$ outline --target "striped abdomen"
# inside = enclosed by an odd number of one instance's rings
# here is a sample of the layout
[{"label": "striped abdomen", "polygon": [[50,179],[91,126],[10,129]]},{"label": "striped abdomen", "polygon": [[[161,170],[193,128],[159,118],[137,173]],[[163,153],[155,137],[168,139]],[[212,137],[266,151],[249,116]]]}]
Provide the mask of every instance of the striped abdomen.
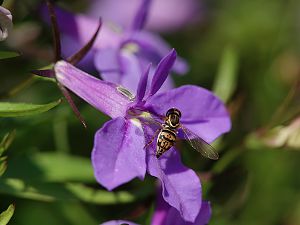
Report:
[{"label": "striped abdomen", "polygon": [[162,129],[159,134],[157,140],[156,157],[159,158],[163,153],[167,151],[173,146],[174,146],[177,136],[177,131],[172,129],[168,127],[166,127]]}]

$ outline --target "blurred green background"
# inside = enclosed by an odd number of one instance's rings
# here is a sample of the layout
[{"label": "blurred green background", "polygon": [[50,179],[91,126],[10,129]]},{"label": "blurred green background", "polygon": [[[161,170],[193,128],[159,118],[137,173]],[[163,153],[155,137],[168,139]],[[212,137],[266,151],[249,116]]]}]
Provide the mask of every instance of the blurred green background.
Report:
[{"label": "blurred green background", "polygon": [[[186,145],[182,152],[184,164],[196,170],[199,175],[204,189],[204,198],[212,202],[213,215],[210,224],[223,225],[280,225],[300,225],[300,127],[299,123],[300,101],[299,81],[300,73],[300,2],[296,0],[256,0],[248,1],[230,0],[224,1],[208,0],[201,2],[205,5],[201,22],[177,32],[162,35],[189,63],[192,70],[185,76],[174,77],[177,85],[188,84],[196,84],[212,90],[225,101],[231,114],[233,124],[231,132],[218,140],[215,144],[220,153],[220,159],[215,162],[204,159]],[[90,155],[93,143],[93,134],[108,118],[75,96],[76,103],[87,121],[88,129],[84,129],[73,114],[65,101],[50,111],[32,116],[6,118],[0,116],[0,140],[9,132],[16,131],[15,138],[6,153],[8,167],[0,179],[0,211],[6,210],[9,204],[14,203],[17,208],[9,224],[41,224],[45,225],[62,224],[99,224],[107,220],[124,218],[143,224],[148,224],[153,212],[155,196],[155,179],[148,177],[144,182],[135,180],[117,189],[112,193],[106,191],[95,181],[90,163]],[[15,58],[0,60],[0,101],[23,102],[43,104],[55,101],[62,97],[60,92],[54,83],[32,78],[29,71],[52,63],[52,50],[51,29],[41,21],[36,12],[39,0],[25,0],[19,1],[9,0],[4,2],[14,15],[14,37],[0,43],[0,50],[15,51],[22,52],[21,56]],[[79,12],[86,7],[86,0],[60,0],[58,4],[75,12]]]}]

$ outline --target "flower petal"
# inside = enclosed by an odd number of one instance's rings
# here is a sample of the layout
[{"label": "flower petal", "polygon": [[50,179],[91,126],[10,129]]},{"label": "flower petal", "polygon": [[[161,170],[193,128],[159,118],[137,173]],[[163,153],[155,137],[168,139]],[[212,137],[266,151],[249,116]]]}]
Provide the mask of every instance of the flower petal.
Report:
[{"label": "flower petal", "polygon": [[156,201],[156,205],[154,213],[152,218],[151,225],[156,225],[160,224],[167,225],[204,225],[208,224],[211,216],[211,210],[210,203],[206,201],[202,202],[200,211],[197,216],[195,222],[188,222],[184,221],[180,214],[176,209],[172,207],[167,203],[164,200],[160,194],[158,194]]},{"label": "flower petal", "polygon": [[177,56],[175,49],[172,49],[170,53],[161,60],[156,69],[152,80],[149,96],[151,96],[155,94],[160,88],[167,78],[170,71],[176,59],[176,54]]},{"label": "flower petal", "polygon": [[96,134],[94,141],[94,147],[92,153],[92,160],[95,176],[98,182],[109,190],[111,190],[118,186],[127,182],[136,177],[143,179],[146,171],[145,155],[145,151],[143,148],[145,144],[143,130],[134,124],[130,120],[126,120],[122,117],[119,117],[107,122]]},{"label": "flower petal", "polygon": [[[130,36],[130,38],[126,41],[136,43],[140,48],[139,53],[142,57],[146,58],[150,61],[155,64],[158,64],[161,58],[162,58],[170,52],[171,48],[169,44],[158,35],[145,31],[139,31],[141,32],[136,32]],[[173,71],[180,75],[187,73],[189,69],[188,63],[183,59],[181,57],[177,57],[173,67],[172,66],[172,71]]]},{"label": "flower petal", "polygon": [[1,41],[5,40],[8,36],[8,34],[12,28],[13,26],[12,20],[12,16],[10,12],[10,11],[5,8],[1,6],[0,7],[0,41]]},{"label": "flower petal", "polygon": [[157,94],[149,99],[148,100],[146,106],[149,110],[164,116],[168,109],[174,107],[179,109],[182,113],[181,121],[184,126],[192,131],[209,143],[210,143],[220,135],[230,130],[231,126],[230,118],[226,109],[222,101],[211,92],[203,88],[191,85],[186,85],[163,93]]},{"label": "flower petal", "polygon": [[119,50],[116,48],[105,48],[107,49],[102,49],[96,53],[94,61],[95,65],[95,66],[99,72],[103,73],[104,72],[113,72],[118,71],[120,70],[119,66],[119,62],[118,58]]},{"label": "flower petal", "polygon": [[115,84],[100,80],[80,70],[68,63],[64,61],[60,61],[56,63],[54,68],[57,80],[63,85],[69,89],[83,99],[96,108],[113,118],[126,115],[127,105],[130,101],[127,97],[118,92],[117,87]]},{"label": "flower petal", "polygon": [[[89,41],[93,34],[93,32],[97,26],[99,21],[99,15],[95,18],[83,15],[84,14],[77,14],[75,15],[69,12],[58,7],[55,7],[55,11],[57,18],[59,22],[59,27],[63,34],[67,35],[77,41],[77,45],[73,46],[75,53],[79,49],[85,44]],[[121,42],[122,34],[123,33],[119,32],[107,23],[104,21],[102,25],[100,34],[97,38],[93,46],[94,49],[97,49],[116,46]],[[46,12],[46,8],[42,8],[42,13],[46,21],[49,20]]]},{"label": "flower petal", "polygon": [[149,72],[151,68],[152,65],[150,64],[149,63],[148,67],[144,73],[141,77],[138,85],[136,97],[137,97],[137,101],[142,101],[145,95],[147,86]]},{"label": "flower petal", "polygon": [[181,163],[179,154],[174,148],[163,154],[159,160],[155,157],[153,153],[147,153],[147,169],[149,173],[153,176],[157,177],[162,183],[162,194],[165,201],[177,210],[185,221],[194,222],[200,210],[201,206],[201,187],[199,179],[193,170],[187,168]]},{"label": "flower petal", "polygon": [[99,225],[139,225],[137,224],[129,221],[121,220],[110,220],[112,221],[108,221],[101,224]]},{"label": "flower petal", "polygon": [[149,10],[150,5],[152,1],[150,0],[142,0],[142,2],[137,12],[133,21],[132,28],[134,30],[139,30],[143,29],[144,26],[146,22]]},{"label": "flower petal", "polygon": [[[196,0],[153,0],[147,21],[146,28],[155,31],[164,32],[168,32],[177,30],[180,28],[185,28],[189,23],[193,22],[198,21],[201,16],[201,8],[200,1]],[[129,27],[132,20],[140,4],[140,0],[128,0],[124,1],[116,0],[102,0],[100,1],[93,1],[89,13],[95,16],[101,15],[105,19],[109,20],[115,23],[120,24],[124,27]],[[176,12],[176,16],[174,16],[174,12]]]},{"label": "flower petal", "polygon": [[[138,58],[133,54],[129,52],[125,51],[118,51],[111,49],[109,54],[107,50],[102,51],[101,49],[97,54],[95,61],[96,67],[101,74],[101,76],[104,80],[119,84],[131,91],[131,93],[136,93],[139,79],[140,79],[142,72],[141,64]],[[104,68],[105,61],[108,61],[108,66]],[[107,58],[105,60],[105,55],[102,54],[106,54]],[[107,70],[101,70],[101,68]],[[112,65],[115,64],[115,66]],[[111,68],[111,70],[108,69]]]}]

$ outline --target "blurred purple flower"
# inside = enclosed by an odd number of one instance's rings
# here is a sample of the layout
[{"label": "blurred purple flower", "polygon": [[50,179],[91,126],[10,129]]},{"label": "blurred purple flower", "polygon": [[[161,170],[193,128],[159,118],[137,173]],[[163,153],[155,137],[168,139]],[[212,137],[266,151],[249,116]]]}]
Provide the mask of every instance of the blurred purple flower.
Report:
[{"label": "blurred purple flower", "polygon": [[[201,15],[201,6],[199,0],[153,0],[151,6],[148,19],[146,23],[146,29],[149,30],[163,32],[168,32],[177,30],[184,27],[190,23],[196,22],[200,19]],[[141,0],[94,0],[91,5],[89,13],[94,16],[100,16],[105,20],[111,21],[124,27],[130,27],[131,20],[133,22],[134,15],[138,8],[140,4]],[[176,12],[176,15],[173,13]]]},{"label": "blurred purple flower", "polygon": [[95,134],[94,145],[92,156],[92,160],[95,176],[98,182],[109,190],[113,189],[137,177],[143,179],[147,170],[150,175],[157,177],[162,183],[162,194],[165,201],[178,210],[184,220],[192,222],[197,218],[201,205],[201,186],[197,175],[191,170],[185,167],[181,162],[179,153],[174,149],[167,152],[158,160],[154,155],[155,142],[149,148],[144,149],[145,144],[154,133],[153,129],[137,118],[146,118],[152,115],[164,115],[169,108],[176,107],[182,111],[182,124],[200,136],[207,142],[211,142],[220,135],[230,129],[230,120],[227,112],[222,102],[209,91],[196,86],[187,85],[161,93],[157,93],[160,88],[167,78],[168,74],[176,59],[176,53],[173,49],[168,55],[161,60],[156,69],[149,88],[147,84],[150,65],[142,76],[138,85],[136,96],[132,96],[122,87],[110,82],[100,80],[85,73],[65,61],[58,61],[55,66],[56,77],[59,82],[92,105],[112,118]]},{"label": "blurred purple flower", "polygon": [[12,16],[10,12],[10,11],[5,8],[1,6],[0,7],[0,41],[1,41],[5,40],[8,36],[9,32],[12,28],[13,25],[12,20]]},{"label": "blurred purple flower", "polygon": [[[142,30],[146,20],[151,0],[142,0],[140,6],[132,22],[132,26],[124,30],[121,29],[118,24],[114,25],[104,20],[101,30],[101,34],[94,43],[92,52],[87,57],[86,62],[93,60],[95,68],[101,73],[101,76],[104,80],[123,85],[131,91],[136,92],[138,82],[142,73],[150,62],[155,66],[159,63],[159,60],[171,50],[170,46],[162,39],[158,35]],[[74,15],[60,9],[56,10],[60,28],[64,35],[62,41],[63,51],[65,55],[70,55],[75,51],[77,46],[88,41],[90,32],[97,26],[98,20],[84,15]],[[187,72],[188,66],[184,60],[178,58],[172,70],[178,74],[183,74]],[[167,90],[174,86],[171,79],[168,77],[161,90]],[[149,81],[153,77],[154,66],[150,72]]]},{"label": "blurred purple flower", "polygon": [[137,224],[129,221],[121,220],[111,220],[113,221],[108,221],[104,223],[100,224],[103,225],[139,225]]}]

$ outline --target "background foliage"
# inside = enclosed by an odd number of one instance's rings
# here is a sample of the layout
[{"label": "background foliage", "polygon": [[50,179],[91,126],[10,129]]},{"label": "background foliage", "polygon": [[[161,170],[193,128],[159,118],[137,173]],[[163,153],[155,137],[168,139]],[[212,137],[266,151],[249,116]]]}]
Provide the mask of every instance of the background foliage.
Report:
[{"label": "background foliage", "polygon": [[[231,113],[233,124],[232,131],[215,143],[222,157],[216,162],[206,160],[186,146],[182,152],[184,163],[198,172],[204,188],[204,198],[212,202],[213,216],[210,224],[224,225],[243,224],[271,225],[278,224],[293,225],[300,224],[300,179],[299,175],[300,163],[300,126],[293,125],[300,112],[299,102],[300,50],[300,2],[296,0],[261,0],[243,1],[235,0],[219,1],[205,1],[205,8],[202,22],[176,33],[168,34],[164,36],[190,64],[191,70],[186,77],[175,77],[177,85],[193,83],[215,91],[227,104]],[[114,192],[107,192],[95,182],[90,162],[90,157],[94,132],[108,119],[84,102],[76,98],[76,102],[88,124],[88,129],[84,129],[76,119],[65,101],[60,102],[61,94],[54,83],[32,77],[29,71],[52,63],[51,30],[39,19],[36,9],[40,1],[36,0],[25,0],[19,1],[9,0],[4,2],[14,16],[14,34],[6,41],[0,44],[0,50],[5,52],[0,54],[0,139],[7,140],[4,135],[16,131],[8,151],[4,151],[8,146],[1,145],[0,171],[5,172],[0,179],[0,211],[6,210],[10,204],[14,202],[16,208],[10,224],[88,224],[98,224],[109,219],[124,218],[144,224],[150,221],[155,197],[155,181],[149,177],[143,182],[136,180],[119,188]],[[85,6],[86,0],[60,0],[58,5],[80,12]],[[26,105],[27,111],[19,110],[21,106],[11,103],[9,107],[4,102],[24,102],[37,105]],[[7,52],[19,52],[19,56]],[[11,58],[3,60],[8,54]]]}]

